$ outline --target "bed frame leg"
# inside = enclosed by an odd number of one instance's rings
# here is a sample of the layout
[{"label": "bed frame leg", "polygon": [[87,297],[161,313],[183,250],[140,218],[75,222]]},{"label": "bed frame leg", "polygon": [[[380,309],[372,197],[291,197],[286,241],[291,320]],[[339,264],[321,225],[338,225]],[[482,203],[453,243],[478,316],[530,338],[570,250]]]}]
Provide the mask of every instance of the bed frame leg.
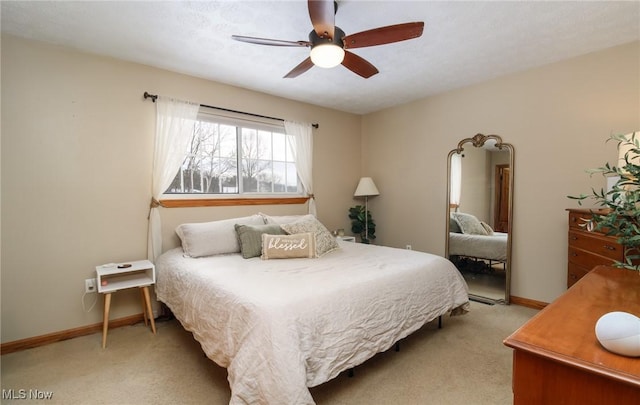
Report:
[{"label": "bed frame leg", "polygon": [[438,319],[438,329],[441,329],[442,327],[442,316],[439,316]]},{"label": "bed frame leg", "polygon": [[349,378],[352,378],[354,375],[354,369],[352,368],[350,369],[349,369],[347,374]]}]

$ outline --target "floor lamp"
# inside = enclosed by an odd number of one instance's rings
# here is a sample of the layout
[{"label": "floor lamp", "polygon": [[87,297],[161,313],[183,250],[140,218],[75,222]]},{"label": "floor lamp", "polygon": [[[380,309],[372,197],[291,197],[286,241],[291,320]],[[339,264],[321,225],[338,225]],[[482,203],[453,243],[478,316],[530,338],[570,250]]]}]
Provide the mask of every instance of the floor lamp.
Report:
[{"label": "floor lamp", "polygon": [[371,177],[362,177],[359,182],[353,197],[365,197],[365,238],[368,242],[368,196],[376,196],[380,194],[376,186]]}]

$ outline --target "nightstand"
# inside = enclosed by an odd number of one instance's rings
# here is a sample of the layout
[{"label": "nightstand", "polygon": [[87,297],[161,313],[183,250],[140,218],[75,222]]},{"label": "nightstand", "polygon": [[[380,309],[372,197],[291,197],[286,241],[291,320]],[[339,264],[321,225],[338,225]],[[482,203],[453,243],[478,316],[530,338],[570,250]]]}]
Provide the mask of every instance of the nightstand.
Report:
[{"label": "nightstand", "polygon": [[339,240],[347,242],[356,242],[356,240],[355,236],[337,236],[336,239]]},{"label": "nightstand", "polygon": [[155,266],[148,260],[141,260],[126,263],[112,264],[96,266],[97,282],[98,292],[104,294],[104,304],[103,327],[102,348],[106,348],[106,342],[109,320],[109,315],[111,299],[111,294],[120,290],[132,288],[139,288],[142,296],[143,315],[146,326],[150,322],[153,334],[157,334],[150,299],[149,286],[155,284]]}]

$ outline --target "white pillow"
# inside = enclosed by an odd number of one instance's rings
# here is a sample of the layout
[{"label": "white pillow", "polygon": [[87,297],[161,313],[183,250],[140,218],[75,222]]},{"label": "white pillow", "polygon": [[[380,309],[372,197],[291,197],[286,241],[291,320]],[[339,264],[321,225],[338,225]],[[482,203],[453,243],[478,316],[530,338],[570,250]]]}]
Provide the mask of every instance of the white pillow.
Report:
[{"label": "white pillow", "polygon": [[277,216],[273,216],[263,213],[259,213],[264,219],[265,224],[286,224],[294,222],[305,216],[303,215],[293,215]]},{"label": "white pillow", "polygon": [[264,225],[263,218],[259,215],[254,215],[250,216],[202,223],[188,223],[179,225],[175,230],[181,240],[183,249],[186,255],[193,258],[222,254],[235,253],[240,252],[240,247],[235,227],[236,224],[249,225]]}]

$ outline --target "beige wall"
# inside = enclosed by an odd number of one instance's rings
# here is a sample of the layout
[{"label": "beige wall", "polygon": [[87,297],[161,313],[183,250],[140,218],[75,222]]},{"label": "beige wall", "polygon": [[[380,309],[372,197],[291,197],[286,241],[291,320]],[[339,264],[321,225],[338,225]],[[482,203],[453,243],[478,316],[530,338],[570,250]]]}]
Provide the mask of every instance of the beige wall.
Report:
[{"label": "beige wall", "polygon": [[[89,313],[82,310],[83,279],[92,277],[97,264],[145,257],[155,107],[141,97],[144,91],[255,113],[320,124],[314,143],[314,179],[319,218],[331,229],[350,228],[346,210],[357,202],[351,197],[360,175],[372,175],[382,195],[369,200],[377,225],[377,243],[443,254],[446,206],[446,155],[463,138],[479,133],[497,133],[515,146],[514,264],[512,295],[548,302],[564,291],[566,272],[566,208],[577,205],[565,198],[605,184],[601,179],[591,179],[583,170],[616,160],[615,145],[604,142],[611,132],[625,132],[640,128],[640,43],[635,43],[509,76],[361,117],[139,65],[72,51],[3,35],[2,40],[2,138],[1,157],[2,253],[1,257],[2,343],[101,322],[101,301]],[[274,214],[303,213],[307,206],[268,206],[177,209],[162,209],[163,233],[169,248],[177,243],[173,230],[180,223],[232,217],[260,211]],[[114,297],[112,319],[140,313],[137,293],[123,292]],[[94,297],[84,298],[89,307]]]},{"label": "beige wall", "polygon": [[608,161],[615,165],[616,153],[615,144],[605,140],[613,133],[625,133],[640,129],[640,41],[417,101],[368,115],[363,118],[363,172],[373,177],[381,194],[369,202],[377,223],[377,243],[400,247],[410,243],[414,249],[440,254],[444,254],[446,206],[446,156],[460,140],[479,133],[500,135],[515,148],[515,181],[512,295],[549,303],[565,290],[567,257],[567,208],[578,206],[566,196],[589,192],[592,186],[604,187],[603,178],[590,178],[585,169],[600,166]]},{"label": "beige wall", "polygon": [[[294,120],[319,123],[320,127],[314,131],[314,185],[319,218],[331,229],[348,228],[348,207],[354,204],[352,196],[359,177],[361,140],[361,116],[336,111],[122,61],[72,51],[8,36],[2,36],[2,171],[2,243],[2,343],[101,322],[101,300],[90,312],[84,312],[81,303],[85,278],[93,277],[96,264],[145,258],[155,115],[155,104],[142,98],[144,91],[212,105]],[[306,205],[221,208],[162,209],[164,235],[172,244],[173,230],[179,223],[245,215],[259,211],[275,214],[306,212]],[[139,298],[135,291],[125,291],[113,296],[112,319],[140,313]],[[88,308],[96,296],[90,295],[84,298]]]}]

